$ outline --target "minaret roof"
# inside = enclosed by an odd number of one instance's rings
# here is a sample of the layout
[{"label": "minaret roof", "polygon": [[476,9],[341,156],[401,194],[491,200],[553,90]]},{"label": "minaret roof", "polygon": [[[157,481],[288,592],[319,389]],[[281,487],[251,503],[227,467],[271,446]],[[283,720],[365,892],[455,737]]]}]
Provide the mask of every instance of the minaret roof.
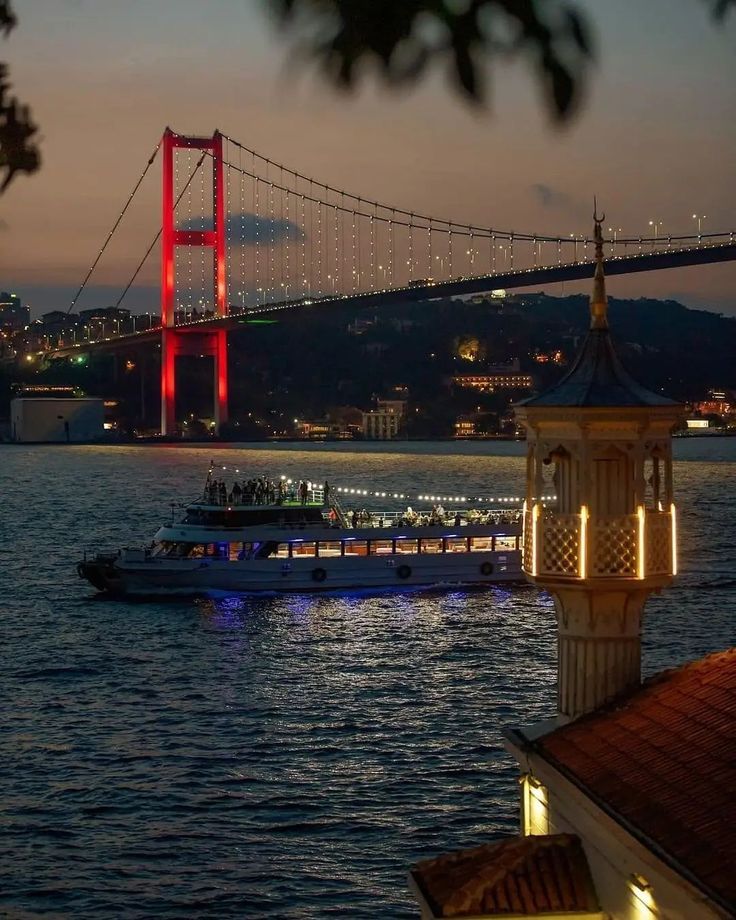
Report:
[{"label": "minaret roof", "polygon": [[596,213],[594,217],[596,251],[596,264],[593,288],[590,300],[590,328],[582,348],[570,370],[563,379],[540,395],[526,399],[516,405],[526,407],[634,407],[675,406],[678,402],[653,392],[636,382],[623,367],[615,351],[608,324],[607,301],[603,263],[603,241],[601,223],[605,215],[599,218]]}]

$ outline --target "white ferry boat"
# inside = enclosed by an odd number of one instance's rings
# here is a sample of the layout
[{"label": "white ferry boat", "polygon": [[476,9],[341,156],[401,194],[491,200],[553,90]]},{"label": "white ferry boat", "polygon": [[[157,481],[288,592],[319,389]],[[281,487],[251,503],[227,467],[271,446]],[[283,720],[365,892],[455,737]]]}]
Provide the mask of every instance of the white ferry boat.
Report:
[{"label": "white ferry boat", "polygon": [[113,554],[97,553],[78,563],[78,574],[99,590],[119,595],[192,595],[217,593],[302,592],[354,589],[374,589],[443,585],[449,586],[521,581],[521,513],[516,510],[443,509],[436,505],[429,515],[411,511],[345,512],[335,494],[303,484],[303,492],[268,489],[259,494],[213,488],[208,479],[204,497],[186,505],[183,519],[160,527],[148,548],[124,548]]}]

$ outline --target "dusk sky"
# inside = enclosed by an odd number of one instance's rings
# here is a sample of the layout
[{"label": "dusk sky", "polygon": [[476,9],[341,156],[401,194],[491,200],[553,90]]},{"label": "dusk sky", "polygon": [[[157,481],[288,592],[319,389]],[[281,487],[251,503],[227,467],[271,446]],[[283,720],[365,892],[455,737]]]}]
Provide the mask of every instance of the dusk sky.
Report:
[{"label": "dusk sky", "polygon": [[[580,0],[597,34],[598,53],[581,112],[566,129],[553,128],[529,68],[521,61],[493,65],[489,110],[475,111],[451,92],[441,72],[414,89],[390,93],[372,78],[354,95],[341,94],[326,86],[310,65],[291,67],[291,46],[258,0],[15,0],[19,26],[0,46],[19,96],[30,104],[42,133],[43,170],[31,178],[18,177],[0,200],[0,288],[15,291],[38,312],[67,306],[166,124],[181,133],[210,134],[217,128],[274,159],[359,194],[454,220],[551,235],[590,232],[593,193],[624,235],[647,235],[649,219],[662,220],[664,234],[693,231],[693,211],[706,215],[705,231],[736,229],[736,14],[718,26],[701,0]],[[159,168],[149,178],[79,307],[113,304],[160,223]],[[609,284],[610,295],[673,297],[691,305],[736,314],[736,267],[726,264],[614,278]],[[137,289],[122,306],[157,309],[158,263],[152,256]]]}]

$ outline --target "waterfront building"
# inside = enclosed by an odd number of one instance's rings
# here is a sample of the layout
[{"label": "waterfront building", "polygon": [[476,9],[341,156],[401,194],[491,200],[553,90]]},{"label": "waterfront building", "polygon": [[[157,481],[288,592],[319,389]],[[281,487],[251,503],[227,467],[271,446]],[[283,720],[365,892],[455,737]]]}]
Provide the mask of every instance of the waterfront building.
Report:
[{"label": "waterfront building", "polygon": [[473,438],[477,436],[476,425],[476,421],[470,418],[460,417],[456,421],[454,427],[454,438],[459,439]]},{"label": "waterfront building", "polygon": [[468,374],[454,375],[452,379],[453,385],[460,388],[489,393],[499,389],[522,389],[529,390],[533,387],[532,377],[526,374],[504,370],[492,371],[485,374]]},{"label": "waterfront building", "polygon": [[375,409],[363,413],[363,434],[366,439],[372,439],[387,440],[395,438],[398,434],[406,409],[406,402],[402,400],[385,400],[378,400]]},{"label": "waterfront building", "polygon": [[106,307],[91,308],[79,312],[79,319],[82,324],[88,324],[93,321],[129,321],[131,316],[131,311],[128,309],[110,306]]},{"label": "waterfront building", "polygon": [[104,399],[89,397],[72,398],[35,396],[30,398],[20,397],[11,400],[11,436],[14,441],[25,443],[64,443],[94,441],[102,438],[104,429]]},{"label": "waterfront building", "polygon": [[[595,220],[596,264],[589,335],[569,373],[554,387],[516,407],[528,439],[523,555],[526,578],[552,593],[557,619],[558,685],[557,716],[534,726],[506,730],[506,747],[520,765],[520,834],[419,863],[409,877],[425,920],[437,917],[566,917],[622,920],[731,918],[736,910],[736,880],[731,865],[736,843],[734,727],[736,723],[736,648],[641,682],[641,632],[646,597],[666,586],[677,572],[676,519],[672,478],[671,433],[682,417],[682,406],[637,384],[620,365],[608,329],[600,221]],[[555,504],[544,503],[539,496],[555,493]]]},{"label": "waterfront building", "polygon": [[77,315],[60,310],[52,310],[43,314],[38,322],[39,329],[37,330],[39,335],[56,332],[71,328],[79,324],[79,318]]},{"label": "waterfront building", "polygon": [[23,330],[30,322],[30,308],[23,305],[20,298],[17,294],[0,291],[0,331],[11,333]]}]

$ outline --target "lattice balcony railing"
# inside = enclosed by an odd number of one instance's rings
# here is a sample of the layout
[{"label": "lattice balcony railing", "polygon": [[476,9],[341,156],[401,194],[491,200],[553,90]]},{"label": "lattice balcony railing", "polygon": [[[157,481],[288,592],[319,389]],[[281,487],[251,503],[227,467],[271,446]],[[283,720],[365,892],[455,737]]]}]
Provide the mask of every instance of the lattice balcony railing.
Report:
[{"label": "lattice balcony railing", "polygon": [[674,510],[666,512],[640,509],[636,514],[616,516],[590,516],[584,508],[577,514],[558,514],[539,506],[525,511],[523,548],[524,570],[529,575],[576,579],[593,578],[643,579],[651,576],[676,574],[676,563],[673,549],[674,527]]}]

